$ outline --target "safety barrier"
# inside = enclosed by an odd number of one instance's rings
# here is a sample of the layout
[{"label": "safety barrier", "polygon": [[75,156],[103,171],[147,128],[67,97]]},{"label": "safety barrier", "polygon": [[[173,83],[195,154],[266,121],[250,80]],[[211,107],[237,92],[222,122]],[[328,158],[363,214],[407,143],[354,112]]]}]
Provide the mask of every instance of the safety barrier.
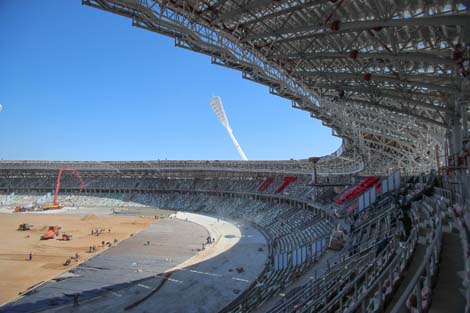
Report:
[{"label": "safety barrier", "polygon": [[289,267],[294,267],[302,265],[304,263],[314,260],[322,255],[327,248],[328,244],[327,237],[325,237],[317,240],[312,243],[298,248],[292,251],[280,254],[278,254],[273,257],[274,269],[277,271],[286,269]]},{"label": "safety barrier", "polygon": [[431,282],[432,277],[436,274],[437,268],[439,261],[439,256],[441,248],[442,236],[442,224],[440,219],[438,219],[438,224],[435,230],[433,238],[430,244],[427,248],[426,253],[418,268],[415,272],[411,281],[406,289],[390,313],[397,313],[402,312],[409,307],[417,312],[427,311],[426,310],[430,304]]}]

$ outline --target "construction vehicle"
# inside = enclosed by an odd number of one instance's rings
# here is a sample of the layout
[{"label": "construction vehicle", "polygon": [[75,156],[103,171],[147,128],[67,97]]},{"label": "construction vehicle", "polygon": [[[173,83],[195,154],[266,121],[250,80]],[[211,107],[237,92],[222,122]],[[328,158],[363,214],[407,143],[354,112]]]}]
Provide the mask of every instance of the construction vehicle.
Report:
[{"label": "construction vehicle", "polygon": [[50,204],[47,204],[41,205],[41,209],[45,211],[48,210],[60,209],[63,208],[63,205],[58,203],[54,203]]},{"label": "construction vehicle", "polygon": [[62,241],[70,241],[72,239],[72,235],[64,233],[62,235]]},{"label": "construction vehicle", "polygon": [[20,206],[16,206],[14,210],[16,212],[24,212],[25,210],[25,208]]},{"label": "construction vehicle", "polygon": [[14,210],[15,213],[26,212],[34,211],[34,208],[32,207],[16,206]]},{"label": "construction vehicle", "polygon": [[53,239],[54,237],[59,235],[59,230],[62,228],[59,226],[49,226],[48,231],[44,234],[41,236],[41,240],[46,240]]},{"label": "construction vehicle", "polygon": [[25,231],[30,230],[33,226],[33,225],[25,223],[21,224],[20,224],[17,229],[19,231]]},{"label": "construction vehicle", "polygon": [[56,187],[53,202],[52,204],[45,204],[41,206],[42,211],[43,210],[51,210],[64,208],[62,204],[58,203],[58,196],[60,185],[61,179],[63,172],[68,171],[74,173],[77,178],[80,182],[80,188],[78,196],[80,196],[80,194],[85,186],[85,185],[80,175],[79,171],[69,168],[60,168],[59,171],[56,183]]}]

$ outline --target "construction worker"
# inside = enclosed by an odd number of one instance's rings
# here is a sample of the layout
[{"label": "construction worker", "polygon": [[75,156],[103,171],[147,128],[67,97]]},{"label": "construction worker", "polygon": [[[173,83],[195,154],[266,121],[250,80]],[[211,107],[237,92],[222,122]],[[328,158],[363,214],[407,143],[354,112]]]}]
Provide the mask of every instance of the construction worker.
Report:
[{"label": "construction worker", "polygon": [[77,293],[75,293],[73,297],[74,297],[73,307],[74,306],[78,306],[79,304],[78,300],[79,294]]}]

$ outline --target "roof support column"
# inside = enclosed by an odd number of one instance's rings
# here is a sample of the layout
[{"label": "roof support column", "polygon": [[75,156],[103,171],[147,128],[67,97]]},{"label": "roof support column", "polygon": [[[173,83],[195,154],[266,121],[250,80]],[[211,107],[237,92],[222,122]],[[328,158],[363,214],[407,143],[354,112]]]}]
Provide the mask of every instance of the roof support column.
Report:
[{"label": "roof support column", "polygon": [[450,158],[454,157],[462,151],[462,145],[463,141],[462,132],[464,128],[463,123],[463,119],[461,115],[462,109],[464,102],[456,96],[455,96],[450,99],[451,100],[449,104],[454,107],[453,113],[450,113],[448,132],[448,138],[450,149]]},{"label": "roof support column", "polygon": [[468,138],[470,134],[469,135],[468,122],[468,103],[463,103],[461,106],[461,110],[462,122],[464,139]]}]

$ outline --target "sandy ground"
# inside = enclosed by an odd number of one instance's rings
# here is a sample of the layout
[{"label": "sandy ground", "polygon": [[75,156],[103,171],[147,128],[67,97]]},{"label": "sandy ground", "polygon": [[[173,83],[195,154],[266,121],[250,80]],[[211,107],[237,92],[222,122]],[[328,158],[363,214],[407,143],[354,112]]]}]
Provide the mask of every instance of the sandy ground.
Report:
[{"label": "sandy ground", "polygon": [[[58,214],[0,214],[0,227],[2,234],[0,241],[0,305],[17,297],[20,292],[24,291],[34,285],[53,278],[59,274],[68,270],[105,249],[101,247],[101,241],[112,242],[115,238],[121,241],[142,230],[155,221],[153,217],[119,216],[109,216]],[[62,227],[61,232],[73,235],[71,242],[54,239],[48,240],[40,240],[40,236],[46,232],[48,226],[57,225]],[[33,229],[29,231],[17,231],[17,226],[22,223],[26,223],[34,225]],[[79,254],[79,263],[73,260],[71,265],[67,266],[62,265],[66,259],[75,255],[75,252]],[[106,231],[98,236],[91,236],[91,230],[95,228],[102,228]],[[88,253],[89,247],[96,245],[96,253]],[[33,256],[32,261],[27,261],[30,251]]]},{"label": "sandy ground", "polygon": [[[112,313],[125,312],[148,312],[185,313],[218,312],[230,303],[255,281],[265,267],[268,251],[265,238],[253,227],[240,221],[232,221],[215,217],[183,212],[177,212],[175,220],[161,221],[162,226],[167,222],[182,223],[186,220],[190,222],[187,227],[200,225],[215,239],[215,243],[209,245],[188,260],[166,270],[167,275],[150,276],[136,283],[130,283],[114,289],[100,289],[98,295],[80,300],[79,307],[74,307],[70,296],[56,306],[48,307],[48,312]],[[109,265],[95,263],[97,259],[109,254],[116,260],[119,248],[128,250],[127,244],[148,232],[158,224],[150,227],[129,240],[89,261],[83,265],[97,268],[108,266],[104,269],[93,272],[94,277],[109,276]],[[38,294],[31,294],[22,299],[16,306],[8,307],[5,312],[28,312],[38,308]],[[89,283],[89,279],[82,276],[44,287],[49,288],[48,292],[56,292],[56,290],[72,290],[76,285],[72,281],[82,279]],[[161,247],[154,251],[153,259],[159,255],[170,255],[168,251],[176,252],[186,246],[181,246],[175,250],[175,242],[171,242],[167,248]],[[131,247],[135,254],[148,249],[140,244]],[[122,260],[118,267],[125,268],[130,260]],[[204,238],[197,238],[197,248]],[[241,272],[236,269],[241,267],[245,270]],[[183,231],[175,228],[175,233]],[[157,241],[158,236],[151,241]]]}]

